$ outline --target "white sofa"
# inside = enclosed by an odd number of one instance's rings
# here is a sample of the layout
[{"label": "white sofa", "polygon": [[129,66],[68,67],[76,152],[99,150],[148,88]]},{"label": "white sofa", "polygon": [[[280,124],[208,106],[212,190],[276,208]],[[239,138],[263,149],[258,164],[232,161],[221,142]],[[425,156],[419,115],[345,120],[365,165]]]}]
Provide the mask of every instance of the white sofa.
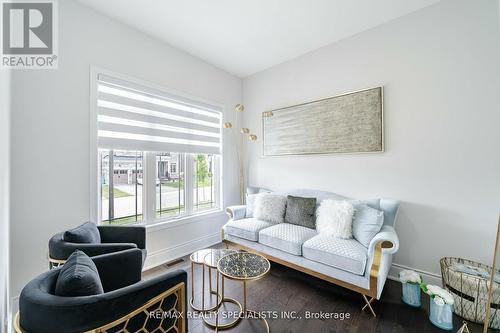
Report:
[{"label": "white sofa", "polygon": [[[222,230],[222,239],[227,244],[251,252],[259,253],[268,259],[347,288],[362,294],[366,304],[363,309],[367,308],[376,316],[370,304],[376,299],[380,299],[392,262],[392,256],[399,249],[399,240],[394,228],[399,206],[399,201],[391,199],[374,199],[362,201],[366,205],[384,212],[384,223],[380,231],[371,241],[367,248],[354,239],[346,240],[320,235],[313,229],[286,223],[274,224],[251,217],[247,217],[247,211],[244,205],[228,207],[226,210],[230,218]],[[323,199],[350,199],[334,193],[321,191],[299,189],[280,194],[316,198],[318,206]],[[253,187],[247,189],[247,193],[252,194],[265,190]]]}]

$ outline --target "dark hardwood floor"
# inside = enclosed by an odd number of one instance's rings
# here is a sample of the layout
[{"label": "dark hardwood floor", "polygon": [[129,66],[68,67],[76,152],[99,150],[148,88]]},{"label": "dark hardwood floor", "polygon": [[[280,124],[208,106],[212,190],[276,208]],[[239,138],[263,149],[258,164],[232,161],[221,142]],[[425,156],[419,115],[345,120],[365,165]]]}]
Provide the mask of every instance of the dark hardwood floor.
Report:
[{"label": "dark hardwood floor", "polygon": [[[302,319],[268,318],[270,331],[274,333],[283,333],[302,332],[341,333],[346,332],[361,333],[440,332],[445,332],[432,325],[428,319],[429,300],[427,295],[423,295],[423,307],[418,309],[404,305],[401,301],[401,285],[397,282],[388,280],[385,287],[381,300],[376,302],[373,306],[377,315],[376,319],[368,313],[360,310],[364,303],[359,294],[353,292],[275,263],[271,263],[272,268],[269,274],[260,280],[247,283],[248,308],[257,311],[266,311],[269,315],[273,315],[275,310],[279,315],[283,311],[294,312],[296,317],[302,317]],[[180,263],[169,267],[165,265],[157,267],[144,273],[145,279],[175,269],[185,269],[188,273],[188,296],[190,297],[191,267],[188,255]],[[264,332],[264,324],[259,320],[243,319],[238,326],[231,328],[226,332]],[[243,297],[242,283],[226,280],[225,295],[242,301]],[[215,332],[205,325],[201,319],[194,314],[195,318],[189,318],[189,333]],[[343,319],[305,319],[306,313],[319,313],[323,312],[344,314],[350,317]],[[195,284],[197,288],[201,288],[201,266],[195,266]],[[454,314],[454,333],[458,330],[464,320]],[[482,326],[477,324],[469,323],[470,333],[482,332]],[[226,311],[233,311],[237,309],[235,305],[227,303],[223,305]],[[215,296],[211,296],[211,303],[215,302]],[[189,306],[187,311],[192,312]],[[210,298],[207,293],[206,299]]]}]

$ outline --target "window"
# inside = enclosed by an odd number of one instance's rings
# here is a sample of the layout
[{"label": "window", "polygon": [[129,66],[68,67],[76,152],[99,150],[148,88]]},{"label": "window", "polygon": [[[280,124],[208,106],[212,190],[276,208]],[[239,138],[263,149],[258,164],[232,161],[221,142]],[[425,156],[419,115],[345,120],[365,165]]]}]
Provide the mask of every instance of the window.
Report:
[{"label": "window", "polygon": [[[182,166],[178,173],[176,168],[172,168],[172,165],[184,164],[184,154],[174,153],[156,153],[157,176],[156,183],[156,213],[157,218],[180,215],[185,212],[184,174]],[[170,163],[170,173],[168,166]]]},{"label": "window", "polygon": [[142,177],[143,153],[136,151],[108,150],[99,150],[101,165],[101,179],[100,183],[102,216],[102,221],[108,223],[119,224],[142,221]]},{"label": "window", "polygon": [[214,155],[206,154],[194,154],[193,173],[194,209],[195,210],[201,210],[212,209],[215,204],[214,170],[215,160]]},{"label": "window", "polygon": [[124,80],[115,75],[97,74],[95,82],[96,130],[99,165],[98,169],[99,199],[97,203],[97,217],[102,223],[119,224],[141,222],[151,223],[155,221],[181,217],[220,207],[220,191],[221,109],[205,103],[172,94],[159,89]]}]

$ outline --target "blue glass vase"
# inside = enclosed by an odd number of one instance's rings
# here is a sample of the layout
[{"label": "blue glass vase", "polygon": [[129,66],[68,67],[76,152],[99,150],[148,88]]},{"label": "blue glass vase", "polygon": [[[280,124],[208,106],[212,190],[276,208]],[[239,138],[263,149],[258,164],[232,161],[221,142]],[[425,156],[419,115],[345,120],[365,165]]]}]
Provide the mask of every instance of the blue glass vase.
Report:
[{"label": "blue glass vase", "polygon": [[404,303],[413,307],[421,307],[421,291],[420,286],[419,284],[409,283],[402,283],[402,300]]},{"label": "blue glass vase", "polygon": [[453,330],[453,315],[452,317],[453,309],[453,305],[446,304],[442,305],[436,304],[432,298],[430,298],[430,310],[429,319],[431,323],[440,328],[444,330]]}]

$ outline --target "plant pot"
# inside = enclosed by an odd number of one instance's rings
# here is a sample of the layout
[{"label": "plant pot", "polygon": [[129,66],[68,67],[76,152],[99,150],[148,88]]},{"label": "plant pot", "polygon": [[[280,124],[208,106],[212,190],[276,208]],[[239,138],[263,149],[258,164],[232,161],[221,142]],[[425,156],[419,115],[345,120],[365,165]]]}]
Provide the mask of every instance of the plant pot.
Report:
[{"label": "plant pot", "polygon": [[402,283],[402,301],[406,304],[413,307],[421,307],[421,291],[420,286],[419,284],[411,283]]},{"label": "plant pot", "polygon": [[446,304],[442,305],[436,304],[433,298],[430,298],[430,311],[429,318],[430,322],[439,328],[446,330],[453,330],[453,315],[452,317],[453,309],[453,305]]}]

